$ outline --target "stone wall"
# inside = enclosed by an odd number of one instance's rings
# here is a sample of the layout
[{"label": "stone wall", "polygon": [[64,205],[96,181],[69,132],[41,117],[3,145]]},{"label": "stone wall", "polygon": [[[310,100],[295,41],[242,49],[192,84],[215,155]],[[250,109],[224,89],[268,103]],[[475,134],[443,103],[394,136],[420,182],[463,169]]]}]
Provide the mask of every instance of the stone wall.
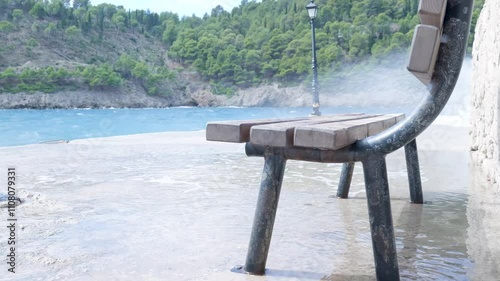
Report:
[{"label": "stone wall", "polygon": [[500,190],[499,131],[500,61],[500,7],[499,0],[487,0],[476,27],[476,37],[473,52],[473,90],[471,118],[472,153],[471,178],[467,208],[467,218],[469,225],[467,233],[467,245],[468,253],[473,260],[474,266],[470,273],[470,280],[498,280],[500,271],[500,222],[498,215],[500,211]]},{"label": "stone wall", "polygon": [[473,90],[471,120],[471,133],[472,139],[471,148],[472,162],[491,183],[500,183],[500,162],[499,145],[500,131],[499,124],[500,68],[500,6],[497,0],[486,0],[484,7],[476,27],[476,36],[473,49]]}]

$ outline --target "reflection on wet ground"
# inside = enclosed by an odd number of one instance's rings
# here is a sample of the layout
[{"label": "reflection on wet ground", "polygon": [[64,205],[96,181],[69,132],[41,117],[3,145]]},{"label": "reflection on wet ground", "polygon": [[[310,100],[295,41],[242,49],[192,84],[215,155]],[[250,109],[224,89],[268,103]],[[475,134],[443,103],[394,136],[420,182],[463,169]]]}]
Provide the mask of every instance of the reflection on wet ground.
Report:
[{"label": "reflection on wet ground", "polygon": [[[374,280],[373,259],[364,187],[360,164],[356,168],[349,200],[332,198],[336,191],[341,165],[288,161],[268,263],[267,275],[262,277],[231,273],[229,269],[244,261],[253,217],[263,159],[245,157],[242,145],[216,144],[203,141],[203,132],[192,133],[173,133],[111,138],[97,141],[77,141],[67,144],[27,146],[0,150],[5,156],[0,163],[1,167],[14,162],[22,176],[21,194],[27,201],[19,207],[22,226],[18,280],[370,280]],[[422,175],[426,205],[410,205],[403,154],[398,152],[388,158],[389,176],[399,264],[403,280],[490,280],[491,272],[498,268],[493,257],[497,252],[476,248],[482,243],[473,239],[478,230],[487,223],[470,221],[479,212],[482,205],[468,195],[469,175],[467,152],[460,146],[447,146],[445,150],[441,146],[421,150]],[[494,235],[484,231],[477,239],[493,239]],[[456,136],[466,138],[467,131],[454,128]],[[0,232],[0,248],[5,249],[5,232]],[[476,256],[483,258],[478,270]]]}]

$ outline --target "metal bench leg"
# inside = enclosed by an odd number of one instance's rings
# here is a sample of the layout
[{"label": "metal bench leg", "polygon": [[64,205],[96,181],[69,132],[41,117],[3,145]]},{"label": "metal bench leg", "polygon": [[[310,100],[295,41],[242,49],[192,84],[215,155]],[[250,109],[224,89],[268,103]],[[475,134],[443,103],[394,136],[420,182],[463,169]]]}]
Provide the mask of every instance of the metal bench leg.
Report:
[{"label": "metal bench leg", "polygon": [[411,203],[423,204],[423,196],[421,180],[419,164],[416,138],[409,143],[405,147],[405,153],[407,165],[408,178],[409,182]]},{"label": "metal bench leg", "polygon": [[389,189],[385,156],[377,156],[363,161],[363,165],[367,198],[371,232],[377,280],[399,280],[399,271],[396,248],[391,209]]},{"label": "metal bench leg", "polygon": [[341,198],[345,199],[349,197],[348,196],[351,184],[355,163],[344,163],[343,165],[338,187],[337,194],[337,198]]},{"label": "metal bench leg", "polygon": [[270,151],[265,154],[265,162],[257,205],[255,213],[253,225],[244,271],[250,274],[259,275],[264,274],[276,214],[279,198],[286,163],[286,159],[281,154]]}]

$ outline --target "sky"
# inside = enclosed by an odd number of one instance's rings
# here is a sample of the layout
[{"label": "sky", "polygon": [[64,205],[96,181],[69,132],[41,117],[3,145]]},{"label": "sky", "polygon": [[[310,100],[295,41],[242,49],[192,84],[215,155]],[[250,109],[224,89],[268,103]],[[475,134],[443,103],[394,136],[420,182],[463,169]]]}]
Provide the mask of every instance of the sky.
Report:
[{"label": "sky", "polygon": [[149,10],[158,13],[166,11],[177,13],[180,17],[185,16],[190,16],[194,14],[199,17],[202,17],[206,13],[210,14],[211,10],[218,5],[221,5],[226,11],[230,11],[235,7],[239,6],[242,0],[90,0],[92,5],[97,5],[103,3],[115,4],[116,6],[121,5],[128,9],[134,10],[137,9]]}]

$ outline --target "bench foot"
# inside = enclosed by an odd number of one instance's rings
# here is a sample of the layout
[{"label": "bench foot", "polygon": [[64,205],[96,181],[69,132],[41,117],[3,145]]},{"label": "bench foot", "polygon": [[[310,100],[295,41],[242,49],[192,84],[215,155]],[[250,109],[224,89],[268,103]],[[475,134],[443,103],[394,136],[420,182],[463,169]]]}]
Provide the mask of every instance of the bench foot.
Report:
[{"label": "bench foot", "polygon": [[405,147],[405,153],[407,165],[408,178],[409,182],[411,203],[423,204],[423,196],[421,180],[419,164],[416,138],[409,143]]},{"label": "bench foot", "polygon": [[385,156],[376,156],[363,161],[363,166],[368,207],[372,242],[377,280],[399,280],[399,270],[391,209],[389,189]]},{"label": "bench foot", "polygon": [[245,273],[255,275],[262,275],[264,274],[276,214],[279,198],[284,172],[286,164],[286,160],[283,156],[280,149],[267,148],[264,156],[265,162],[255,214],[254,218],[252,231],[246,260],[245,265],[242,269]]},{"label": "bench foot", "polygon": [[349,192],[354,169],[355,165],[355,163],[344,163],[342,169],[337,192],[337,198],[347,199],[348,197]]},{"label": "bench foot", "polygon": [[237,265],[233,267],[230,271],[234,273],[237,273],[249,275],[264,275],[262,274],[253,274],[249,272],[245,271],[244,266],[241,265]]}]

